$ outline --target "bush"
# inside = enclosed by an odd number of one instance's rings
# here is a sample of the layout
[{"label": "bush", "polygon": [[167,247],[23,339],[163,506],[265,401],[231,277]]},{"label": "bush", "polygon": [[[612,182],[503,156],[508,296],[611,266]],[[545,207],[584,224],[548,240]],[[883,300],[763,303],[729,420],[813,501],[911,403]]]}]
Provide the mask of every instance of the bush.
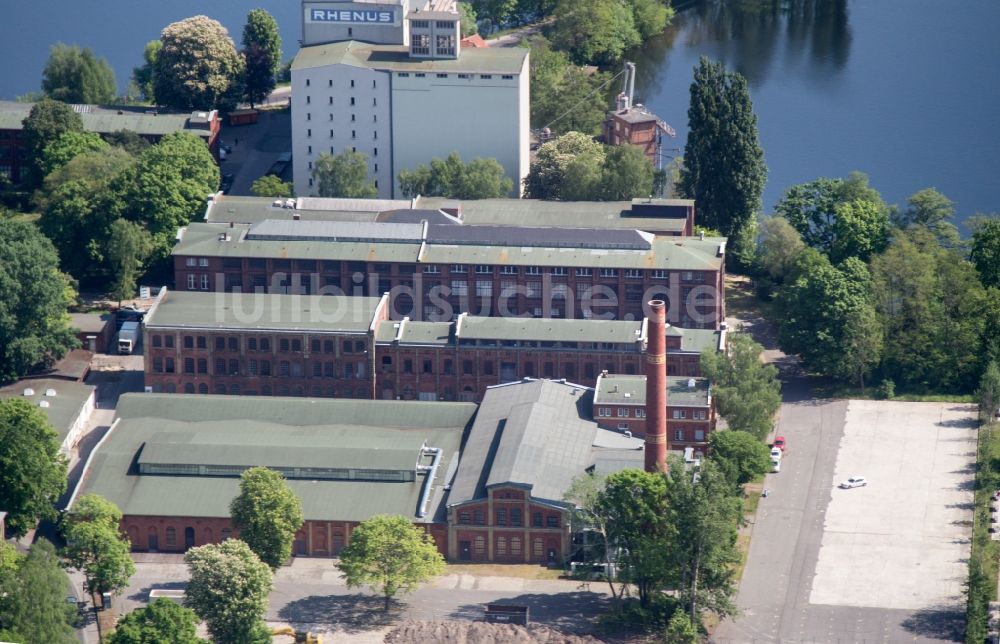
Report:
[{"label": "bush", "polygon": [[878,398],[885,400],[892,400],[895,396],[895,387],[893,379],[886,379],[878,386]]},{"label": "bush", "polygon": [[670,618],[680,609],[677,599],[658,593],[651,596],[649,607],[643,608],[637,598],[627,598],[614,607],[610,611],[599,616],[597,628],[598,632],[607,635],[637,634],[644,633],[664,633],[668,626]]}]

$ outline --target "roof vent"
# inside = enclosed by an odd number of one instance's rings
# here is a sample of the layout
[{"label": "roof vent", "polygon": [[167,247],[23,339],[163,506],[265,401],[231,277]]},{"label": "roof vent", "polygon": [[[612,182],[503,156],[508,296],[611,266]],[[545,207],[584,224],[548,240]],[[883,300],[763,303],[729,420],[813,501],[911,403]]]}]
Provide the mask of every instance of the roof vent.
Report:
[{"label": "roof vent", "polygon": [[632,393],[627,392],[623,394],[626,399],[631,398]]},{"label": "roof vent", "polygon": [[283,200],[279,199],[277,199],[272,202],[272,207],[280,208],[283,207]]},{"label": "roof vent", "polygon": [[26,396],[33,396],[35,393],[34,389],[30,388],[25,388],[23,391],[23,395]]},{"label": "roof vent", "polygon": [[49,408],[50,404],[47,400],[43,400],[41,401],[40,401],[38,406],[41,408]]},{"label": "roof vent", "polygon": [[297,212],[293,212],[292,215],[292,219],[296,221],[300,220],[301,218],[301,214]]},{"label": "roof vent", "polygon": [[619,387],[616,383],[613,388],[612,393],[618,393],[619,389]]},{"label": "roof vent", "polygon": [[632,436],[632,432],[628,430],[627,429],[624,433],[624,436],[627,438],[631,438]]},{"label": "roof vent", "polygon": [[48,388],[47,390],[46,388],[44,395],[48,397],[53,397],[57,395],[56,389],[52,388]]},{"label": "roof vent", "polygon": [[295,200],[291,198],[289,198],[285,200],[284,204],[284,208],[291,209],[295,208]]},{"label": "roof vent", "polygon": [[696,385],[696,381],[694,378],[690,378],[689,380],[688,378],[687,384],[688,388],[694,388]]}]

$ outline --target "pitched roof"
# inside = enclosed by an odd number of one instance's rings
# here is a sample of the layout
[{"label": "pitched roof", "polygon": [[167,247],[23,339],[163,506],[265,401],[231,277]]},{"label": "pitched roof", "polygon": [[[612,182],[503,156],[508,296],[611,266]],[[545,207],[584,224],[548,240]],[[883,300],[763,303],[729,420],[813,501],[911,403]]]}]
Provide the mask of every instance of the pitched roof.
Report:
[{"label": "pitched roof", "polygon": [[[66,380],[46,379],[32,379],[17,382],[0,389],[0,399],[15,398],[23,399],[42,410],[59,436],[60,443],[64,442],[96,389],[94,386]],[[31,394],[25,394],[29,389]],[[40,405],[44,402],[45,406]]]},{"label": "pitched roof", "polygon": [[[207,116],[195,117],[206,113],[202,112],[186,113],[167,113],[143,108],[139,109],[126,107],[105,108],[97,105],[73,105],[74,111],[79,113],[85,130],[105,135],[120,130],[130,130],[141,135],[161,136],[177,131],[186,131],[197,136],[205,138],[210,137],[210,130],[190,124],[200,121],[207,122]],[[9,101],[0,101],[0,129],[19,130],[23,128],[23,121],[29,114],[34,104]]]}]

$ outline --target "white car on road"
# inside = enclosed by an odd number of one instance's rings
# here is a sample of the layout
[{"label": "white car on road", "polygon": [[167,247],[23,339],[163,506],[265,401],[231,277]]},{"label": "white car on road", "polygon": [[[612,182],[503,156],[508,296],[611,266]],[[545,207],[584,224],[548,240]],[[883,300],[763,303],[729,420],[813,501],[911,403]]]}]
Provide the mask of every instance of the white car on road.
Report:
[{"label": "white car on road", "polygon": [[867,485],[867,480],[862,476],[853,476],[848,479],[840,483],[839,486],[842,489],[848,489],[865,486]]}]

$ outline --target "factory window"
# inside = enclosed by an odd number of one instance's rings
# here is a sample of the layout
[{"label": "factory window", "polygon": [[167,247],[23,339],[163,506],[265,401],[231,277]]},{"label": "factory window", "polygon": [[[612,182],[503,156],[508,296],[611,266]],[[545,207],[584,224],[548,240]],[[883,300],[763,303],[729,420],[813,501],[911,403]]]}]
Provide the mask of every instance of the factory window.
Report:
[{"label": "factory window", "polygon": [[279,339],[279,347],[280,351],[285,352],[289,350],[290,345],[288,339]]},{"label": "factory window", "polygon": [[296,352],[300,352],[302,349],[302,344],[301,339],[293,339],[291,345],[292,351]]},{"label": "factory window", "polygon": [[434,372],[433,367],[433,361],[426,358],[423,362],[423,374],[430,374]]},{"label": "factory window", "polygon": [[458,523],[461,524],[466,524],[466,525],[471,523],[471,517],[469,511],[462,511],[458,513]]},{"label": "factory window", "polygon": [[403,72],[405,73],[398,73],[397,76],[400,77],[409,77],[410,75],[411,74],[407,73]]},{"label": "factory window", "polygon": [[356,130],[352,130],[351,137],[352,139],[356,139]]},{"label": "factory window", "polygon": [[492,79],[492,75],[488,74],[483,74],[479,76],[481,77],[480,78],[485,80]]},{"label": "factory window", "polygon": [[311,170],[313,169],[313,162],[311,161],[309,161],[307,165],[308,165],[308,169]]},{"label": "factory window", "polygon": [[474,371],[473,360],[463,360],[463,375],[472,375]]},{"label": "factory window", "polygon": [[412,359],[404,359],[403,364],[403,374],[413,374],[413,364]]},{"label": "factory window", "polygon": [[496,526],[507,526],[507,510],[504,508],[500,508],[496,510]]},{"label": "factory window", "polygon": [[164,346],[167,348],[173,348],[174,346],[174,337],[170,335],[168,335],[164,337]]},{"label": "factory window", "polygon": [[611,415],[611,409],[607,407],[601,407],[598,409],[598,413],[599,417],[610,417]]},{"label": "factory window", "polygon": [[436,35],[436,49],[438,55],[455,55],[455,39],[454,35]]},{"label": "factory window", "polygon": [[183,344],[184,348],[189,349],[193,348],[194,344],[194,340],[193,336],[184,336],[183,340]]},{"label": "factory window", "polygon": [[373,96],[373,106],[377,106],[377,98],[374,98]]},{"label": "factory window", "polygon": [[[312,147],[310,144],[307,148],[307,152],[310,156],[313,152]],[[311,135],[311,129],[310,131],[310,137]]]},{"label": "factory window", "polygon": [[564,276],[568,273],[565,267],[553,267],[551,270],[551,274],[555,276]]},{"label": "factory window", "polygon": [[270,362],[267,360],[262,360],[260,364],[260,372],[262,376],[270,376],[271,374]]},{"label": "factory window", "polygon": [[429,28],[429,20],[414,20],[410,22],[412,28],[424,29]]},{"label": "factory window", "polygon": [[375,163],[374,166],[374,172],[378,173],[379,169],[378,163]]},{"label": "factory window", "polygon": [[186,266],[191,267],[195,267],[197,264],[197,258],[193,257],[190,257],[186,258]]},{"label": "factory window", "polygon": [[307,104],[311,104],[311,96],[306,95],[306,102]]},{"label": "factory window", "polygon": [[534,512],[532,515],[532,527],[543,527],[543,514],[540,512]]},{"label": "factory window", "polygon": [[467,273],[467,266],[460,264],[453,264],[450,268],[450,273],[461,273],[463,274]]},{"label": "factory window", "polygon": [[329,79],[328,82],[328,87],[332,87],[333,85],[332,79]]},{"label": "factory window", "polygon": [[628,417],[629,415],[628,410],[629,412],[628,408],[618,408],[617,411],[617,416],[620,417]]},{"label": "factory window", "polygon": [[483,361],[483,375],[493,375],[494,370],[493,367],[493,362],[489,360]]},{"label": "factory window", "polygon": [[350,105],[353,106],[356,104],[356,100],[355,97],[351,97],[350,100]]},{"label": "factory window", "polygon": [[313,339],[310,343],[310,351],[316,353],[321,352],[322,345],[320,339]]},{"label": "factory window", "polygon": [[311,80],[307,78],[305,82],[306,87],[309,87],[311,82]]},{"label": "factory window", "polygon": [[377,141],[378,135],[377,130],[373,132],[373,139],[376,139]]},{"label": "factory window", "polygon": [[166,531],[166,546],[176,546],[176,529],[173,527],[167,527],[165,533]]},{"label": "factory window", "polygon": [[427,76],[426,75],[425,73],[415,73],[415,77],[419,78],[423,78]]},{"label": "factory window", "polygon": [[443,372],[447,375],[453,375],[454,371],[453,361],[449,359],[445,359],[443,365]]},{"label": "factory window", "polygon": [[158,373],[163,371],[163,359],[160,357],[155,357],[153,360],[153,371]]},{"label": "factory window", "polygon": [[510,511],[510,525],[514,527],[521,527],[522,523],[522,510],[519,508],[512,508]]},{"label": "factory window", "polygon": [[[329,105],[333,105],[333,97],[331,96],[332,97],[328,97],[328,103]],[[332,113],[330,116],[332,117]]]},{"label": "factory window", "polygon": [[483,555],[485,551],[485,540],[483,536],[476,536],[474,540],[474,553],[478,555]]},{"label": "factory window", "polygon": [[451,280],[451,287],[452,295],[459,296],[463,297],[468,295],[468,283],[463,280]]},{"label": "factory window", "polygon": [[645,409],[641,407],[635,409],[635,417],[638,418],[643,418],[646,416]]},{"label": "factory window", "polygon": [[492,280],[476,280],[476,296],[481,297],[492,297],[492,288],[493,284]]},{"label": "factory window", "polygon": [[684,439],[684,434],[683,430],[677,430],[675,431],[674,440],[677,441],[683,441]]},{"label": "factory window", "polygon": [[496,554],[499,556],[503,556],[507,554],[507,541],[505,537],[498,537],[496,546]]},{"label": "factory window", "polygon": [[651,272],[651,277],[655,279],[667,279],[667,271],[660,269],[656,269]]},{"label": "factory window", "polygon": [[435,22],[438,29],[450,29],[454,28],[454,21],[443,21],[439,20]]},{"label": "factory window", "polygon": [[705,439],[705,435],[704,430],[699,429],[695,429],[695,440],[698,441],[702,441]]},{"label": "factory window", "polygon": [[463,74],[461,73],[457,75],[459,79],[470,79],[472,75],[468,74]]},{"label": "factory window", "polygon": [[[307,129],[307,137],[311,137],[312,136],[311,129]],[[311,153],[311,147],[310,149],[310,155]]]},{"label": "factory window", "polygon": [[674,409],[671,416],[675,419],[687,419],[687,414],[686,410],[678,410]]},{"label": "factory window", "polygon": [[602,268],[600,271],[600,277],[617,277],[617,270],[612,268]]},{"label": "factory window", "polygon": [[322,362],[313,362],[313,368],[312,373],[313,377],[322,377]]},{"label": "factory window", "polygon": [[351,116],[351,122],[355,122],[356,120],[356,115],[352,113]]},{"label": "factory window", "polygon": [[544,545],[542,539],[537,538],[533,540],[532,550],[533,548],[533,556],[538,557],[542,556],[544,553]]},{"label": "factory window", "polygon": [[642,277],[642,272],[638,269],[625,269],[625,277],[633,279]]},{"label": "factory window", "polygon": [[312,187],[314,182],[315,181],[311,178],[309,178],[308,183],[309,187]]},{"label": "factory window", "polygon": [[260,351],[270,351],[270,342],[269,338],[261,338],[260,343]]},{"label": "factory window", "polygon": [[373,156],[378,156],[378,149],[376,146],[373,150]]},{"label": "factory window", "polygon": [[355,82],[352,78],[352,80],[350,80],[350,87],[353,88],[355,87]]},{"label": "factory window", "polygon": [[516,275],[518,272],[518,266],[502,265],[499,272],[503,275]]},{"label": "factory window", "polygon": [[528,266],[525,270],[527,275],[541,275],[541,268],[537,266]]},{"label": "factory window", "polygon": [[187,274],[187,286],[188,290],[194,290],[196,283],[196,276],[193,274]]},{"label": "factory window", "polygon": [[208,394],[208,387],[207,383],[200,383],[198,386],[198,393],[201,394]]},{"label": "factory window", "polygon": [[552,528],[558,528],[560,525],[560,519],[559,515],[548,515],[546,518],[547,527]]},{"label": "factory window", "polygon": [[248,361],[248,375],[252,376],[256,376],[258,373],[258,361],[253,359]]},{"label": "factory window", "polygon": [[201,274],[201,285],[200,285],[202,290],[208,290],[209,288],[209,277],[207,274],[203,274],[202,276]]},{"label": "factory window", "polygon": [[161,345],[161,336],[157,335],[153,335],[152,338],[152,346],[155,347],[160,347]]},{"label": "factory window", "polygon": [[197,369],[198,373],[203,374],[208,374],[207,363],[207,359],[203,358],[199,358],[197,361]]},{"label": "factory window", "polygon": [[501,78],[505,80],[511,80],[515,77],[512,75],[502,75]]},{"label": "factory window", "polygon": [[311,113],[307,113],[307,121],[311,121]]},{"label": "factory window", "polygon": [[164,373],[175,373],[175,366],[174,359],[170,357],[165,358],[165,362]]},{"label": "factory window", "polygon": [[449,74],[445,73],[437,73],[436,76],[438,78],[447,78]]},{"label": "factory window", "polygon": [[435,264],[428,264],[423,267],[423,274],[436,274],[440,273],[440,267]]},{"label": "factory window", "polygon": [[521,546],[522,542],[520,537],[512,537],[510,540],[510,554],[513,556],[521,555]]}]

